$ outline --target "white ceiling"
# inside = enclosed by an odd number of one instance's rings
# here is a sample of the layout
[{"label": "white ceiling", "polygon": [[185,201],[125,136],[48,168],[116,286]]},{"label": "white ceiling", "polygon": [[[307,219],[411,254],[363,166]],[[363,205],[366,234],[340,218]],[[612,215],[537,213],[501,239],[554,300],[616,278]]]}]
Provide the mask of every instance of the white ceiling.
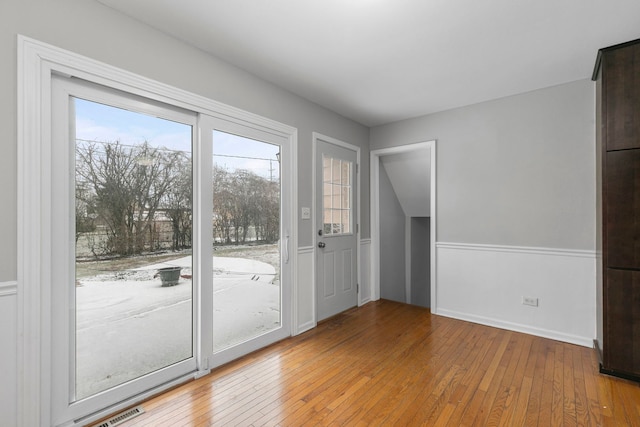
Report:
[{"label": "white ceiling", "polygon": [[373,126],[590,77],[598,48],[640,38],[640,0],[289,0],[98,0],[105,4],[202,49],[251,73],[367,126]]}]

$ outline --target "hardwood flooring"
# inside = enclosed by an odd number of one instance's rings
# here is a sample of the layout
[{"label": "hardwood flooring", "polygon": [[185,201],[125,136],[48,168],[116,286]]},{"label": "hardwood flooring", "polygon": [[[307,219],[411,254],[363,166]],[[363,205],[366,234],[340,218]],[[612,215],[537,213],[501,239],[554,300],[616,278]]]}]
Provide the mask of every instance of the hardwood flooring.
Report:
[{"label": "hardwood flooring", "polygon": [[215,370],[209,375],[176,388],[143,403],[146,413],[122,425],[127,427],[136,426],[407,426],[412,425],[445,426],[574,426],[640,426],[640,384],[599,374],[595,350],[560,342],[433,315],[426,309],[387,301],[378,301],[344,313],[322,323],[315,329],[268,347]]}]

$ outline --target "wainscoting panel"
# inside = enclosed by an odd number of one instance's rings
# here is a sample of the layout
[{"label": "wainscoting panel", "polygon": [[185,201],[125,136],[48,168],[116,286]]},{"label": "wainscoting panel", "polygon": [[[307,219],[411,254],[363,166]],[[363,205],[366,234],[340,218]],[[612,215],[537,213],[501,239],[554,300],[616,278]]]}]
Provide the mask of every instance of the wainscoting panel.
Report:
[{"label": "wainscoting panel", "polygon": [[359,251],[360,258],[359,262],[360,264],[360,289],[358,305],[361,306],[371,301],[373,293],[372,290],[372,284],[370,279],[371,259],[371,239],[360,239],[360,253]]},{"label": "wainscoting panel", "polygon": [[[590,251],[449,243],[437,243],[437,314],[590,347],[596,334],[596,276],[596,252]],[[538,307],[523,304],[523,297],[538,299]]]},{"label": "wainscoting panel", "polygon": [[295,302],[293,306],[294,316],[292,335],[296,335],[316,327],[316,315],[315,313],[316,307],[314,281],[314,246],[298,248],[297,261],[297,267],[294,296]]},{"label": "wainscoting panel", "polygon": [[16,374],[17,370],[17,297],[16,293],[17,285],[15,281],[9,282],[0,282],[0,344],[1,348],[0,353],[0,415],[1,413],[0,425],[5,425],[10,426],[17,425],[17,378]]}]

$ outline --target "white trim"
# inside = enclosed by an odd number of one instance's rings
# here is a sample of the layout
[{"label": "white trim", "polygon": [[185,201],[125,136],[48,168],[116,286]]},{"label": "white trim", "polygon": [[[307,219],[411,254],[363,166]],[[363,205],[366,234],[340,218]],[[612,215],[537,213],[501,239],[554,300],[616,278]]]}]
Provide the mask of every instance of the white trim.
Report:
[{"label": "white trim", "polygon": [[437,215],[436,202],[436,180],[437,176],[436,169],[437,160],[436,151],[436,140],[421,142],[370,151],[370,205],[371,227],[371,239],[372,243],[371,252],[370,275],[372,300],[378,300],[380,296],[380,247],[379,190],[379,169],[380,157],[393,154],[410,152],[416,150],[427,148],[430,153],[430,269],[431,305],[430,309],[432,314],[438,314],[437,295],[437,259],[436,248],[437,234],[436,219]]},{"label": "white trim", "polygon": [[188,374],[168,382],[123,401],[85,417],[65,425],[65,427],[76,427],[85,426],[100,419],[126,408],[146,400],[154,396],[192,379],[196,379],[200,377],[198,372],[192,374]]},{"label": "white trim", "polygon": [[[318,184],[316,179],[317,145],[318,140],[347,149],[356,153],[357,202],[356,201],[357,212],[356,225],[357,229],[356,238],[356,267],[357,271],[356,276],[357,283],[361,284],[361,272],[360,263],[361,255],[360,251],[361,237],[361,220],[362,216],[361,209],[361,151],[360,147],[316,132],[312,132],[312,176],[313,174],[312,194],[313,230],[314,252],[317,244],[318,219],[316,213],[316,189]],[[314,254],[313,274],[314,292],[314,299],[317,289],[317,276],[315,258]],[[360,295],[360,291],[358,288],[357,295],[358,306],[362,306]],[[317,307],[314,313],[314,320],[317,324]]]},{"label": "white trim", "polygon": [[371,262],[371,238],[361,239],[360,243],[361,255],[360,263],[361,279],[360,287],[361,291],[359,295],[359,307],[372,301],[371,288],[371,281],[369,276],[371,268],[370,266]]},{"label": "white trim", "polygon": [[290,301],[291,312],[290,315],[290,335],[293,336],[299,333],[296,321],[298,317],[298,303],[299,285],[297,272],[298,268],[299,252],[294,249],[298,247],[299,238],[298,199],[298,132],[296,128],[291,127],[291,132],[289,136],[290,145],[289,168],[291,175],[290,196],[290,230],[288,230],[289,239],[287,249],[287,254],[289,258],[291,286]]},{"label": "white trim", "polygon": [[[297,256],[299,261],[297,265],[299,269],[295,274],[299,284],[306,283],[312,284],[313,280],[312,274],[315,270],[315,246],[304,246],[297,249]],[[295,315],[292,330],[292,335],[297,335],[307,331],[316,327],[316,308],[315,291],[312,285],[309,287],[310,291],[309,309],[311,312],[311,316],[307,321],[301,322],[301,310],[295,310]],[[297,306],[301,286],[297,286],[294,300]],[[304,266],[308,264],[312,266],[308,270],[304,271]]]},{"label": "white trim", "polygon": [[315,328],[318,324],[314,321],[309,321],[302,324],[298,325],[298,327],[295,335],[298,335],[308,331]]},{"label": "white trim", "polygon": [[17,281],[8,281],[6,282],[0,282],[0,297],[7,296],[16,295],[17,293]]},{"label": "white trim", "polygon": [[[50,156],[51,134],[51,81],[53,73],[71,76],[189,110],[241,124],[286,138],[291,142],[292,189],[290,210],[291,220],[291,247],[297,247],[297,129],[287,125],[144,77],[26,37],[17,35],[17,93],[18,199],[17,280],[20,284],[17,294],[18,345],[17,400],[18,427],[47,426],[51,424],[51,372],[50,287],[52,246],[50,236],[51,228]],[[297,254],[293,251],[290,260],[292,277],[296,270]],[[294,290],[297,285],[293,276],[292,285]],[[297,308],[292,303],[292,312]]]},{"label": "white trim", "polygon": [[439,249],[477,250],[478,251],[507,252],[512,253],[535,254],[558,256],[569,256],[574,257],[593,258],[597,256],[596,251],[592,250],[560,249],[556,248],[530,247],[499,245],[460,243],[437,242],[435,246]]},{"label": "white trim", "polygon": [[42,96],[46,96],[47,91],[42,86],[43,59],[38,45],[23,37],[18,35],[17,104],[17,145],[18,177],[17,195],[18,203],[17,276],[22,288],[17,294],[18,328],[17,416],[18,426],[24,427],[46,425],[50,424],[47,416],[40,415],[49,413],[49,383],[42,379],[43,365],[48,358],[42,336],[47,336],[47,325],[41,323],[46,314],[42,312],[42,280],[48,276],[49,266],[43,258],[51,244],[46,238],[41,238],[43,229],[49,228],[49,224],[43,224],[50,212],[42,212],[46,202],[46,180],[38,180],[37,176],[29,174],[31,170],[41,170],[45,177],[49,171],[42,169],[43,148],[44,142],[50,138],[42,129],[46,120],[46,114],[41,115]]},{"label": "white trim", "polygon": [[440,308],[438,314],[439,315],[502,329],[514,331],[574,344],[590,348],[593,347],[593,338],[579,336],[541,328],[538,328],[522,324],[500,320],[491,318],[453,311]]}]

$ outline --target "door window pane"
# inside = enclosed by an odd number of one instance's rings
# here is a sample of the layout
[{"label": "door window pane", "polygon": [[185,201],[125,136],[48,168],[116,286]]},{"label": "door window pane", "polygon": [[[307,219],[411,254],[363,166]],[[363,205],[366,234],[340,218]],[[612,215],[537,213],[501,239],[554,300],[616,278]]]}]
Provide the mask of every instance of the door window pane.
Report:
[{"label": "door window pane", "polygon": [[323,154],[323,205],[322,209],[323,213],[323,230],[324,234],[329,236],[334,235],[348,234],[352,232],[351,221],[351,177],[352,163],[338,158],[333,158]]},{"label": "door window pane", "polygon": [[73,319],[72,366],[73,401],[82,399],[184,360],[193,356],[192,271],[192,126],[76,98],[72,98],[75,128],[75,283],[70,284],[74,289],[75,315]]},{"label": "door window pane", "polygon": [[281,192],[279,146],[219,131],[213,131],[213,210],[212,214],[213,228],[212,240],[214,249],[213,264],[213,345],[215,353],[272,331],[282,326],[281,312],[282,304],[280,272],[280,245]]}]

